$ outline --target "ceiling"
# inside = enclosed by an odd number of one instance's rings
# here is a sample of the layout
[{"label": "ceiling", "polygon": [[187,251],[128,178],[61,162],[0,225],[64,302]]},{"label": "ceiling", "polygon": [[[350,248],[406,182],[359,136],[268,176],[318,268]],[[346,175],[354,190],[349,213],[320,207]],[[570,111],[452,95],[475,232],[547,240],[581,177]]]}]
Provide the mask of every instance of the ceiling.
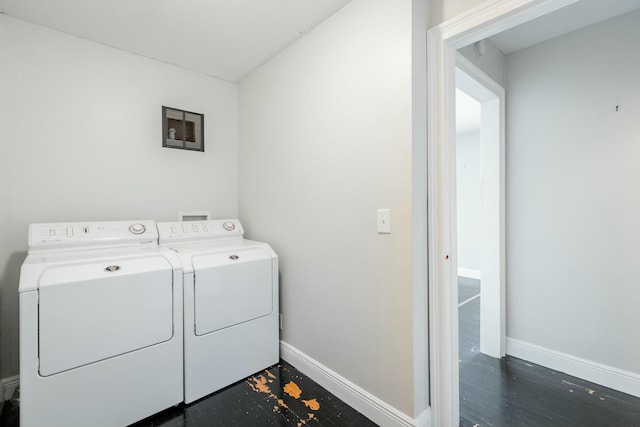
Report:
[{"label": "ceiling", "polygon": [[[226,80],[236,82],[312,29],[352,0],[78,0],[0,0],[0,12],[30,22],[55,29],[59,31]],[[503,53],[508,54],[593,24],[640,8],[640,0],[581,0],[566,7],[490,37]]]},{"label": "ceiling", "polygon": [[[568,33],[632,11],[640,8],[640,0],[580,0],[575,3],[490,37],[491,41],[506,55],[531,46],[556,38]],[[457,133],[477,131],[480,127],[479,103],[465,93],[456,89],[456,129]]]},{"label": "ceiling", "polygon": [[116,0],[0,0],[0,12],[33,23],[48,27],[79,37],[155,59],[229,81],[236,82],[301,37],[352,0]]},{"label": "ceiling", "polygon": [[640,0],[581,0],[556,11],[520,25],[491,37],[492,41],[505,55],[560,36],[565,34],[626,13],[636,9],[640,8]]}]

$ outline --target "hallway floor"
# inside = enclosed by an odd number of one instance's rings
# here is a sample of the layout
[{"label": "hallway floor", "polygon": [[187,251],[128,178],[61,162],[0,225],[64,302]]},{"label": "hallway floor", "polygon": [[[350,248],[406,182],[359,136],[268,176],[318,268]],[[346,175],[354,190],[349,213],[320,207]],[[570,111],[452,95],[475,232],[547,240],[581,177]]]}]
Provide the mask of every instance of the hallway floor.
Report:
[{"label": "hallway floor", "polygon": [[459,278],[459,302],[470,301],[459,308],[460,360],[460,425],[464,427],[487,427],[491,426],[506,427],[621,427],[640,426],[640,399],[635,397],[509,356],[500,360],[479,353],[480,297],[468,301],[480,292],[478,280]]},{"label": "hallway floor", "polygon": [[[377,427],[374,423],[310,379],[286,362],[282,362],[189,405],[180,405],[134,424],[132,427],[250,427],[274,426],[287,427],[331,427],[342,426],[365,427]],[[16,401],[8,401],[5,405],[0,422],[0,427],[19,427],[19,409]]]}]

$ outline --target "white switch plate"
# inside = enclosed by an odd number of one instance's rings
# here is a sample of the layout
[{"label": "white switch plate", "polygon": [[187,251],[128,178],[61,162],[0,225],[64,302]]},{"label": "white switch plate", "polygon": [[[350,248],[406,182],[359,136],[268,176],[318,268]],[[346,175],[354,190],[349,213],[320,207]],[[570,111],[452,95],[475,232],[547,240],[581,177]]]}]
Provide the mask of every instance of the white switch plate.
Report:
[{"label": "white switch plate", "polygon": [[380,234],[391,234],[391,214],[390,209],[378,209],[377,214],[377,232]]}]

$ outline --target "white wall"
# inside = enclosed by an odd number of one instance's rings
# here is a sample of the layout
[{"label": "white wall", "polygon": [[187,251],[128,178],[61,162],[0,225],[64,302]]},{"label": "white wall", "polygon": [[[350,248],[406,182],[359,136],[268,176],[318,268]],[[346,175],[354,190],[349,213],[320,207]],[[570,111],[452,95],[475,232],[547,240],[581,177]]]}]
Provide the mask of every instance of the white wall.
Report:
[{"label": "white wall", "polygon": [[427,192],[427,82],[425,77],[427,73],[427,53],[426,36],[428,24],[429,0],[412,0],[412,49],[411,53],[412,73],[412,208],[413,294],[413,414],[419,423],[428,414],[429,394],[428,300],[428,285]]},{"label": "white wall", "polygon": [[458,268],[481,271],[482,263],[481,238],[482,188],[481,152],[480,146],[480,131],[456,134],[456,161],[457,189],[457,232]]},{"label": "white wall", "polygon": [[[26,253],[27,225],[32,222],[137,219],[174,220],[179,210],[209,209],[217,217],[237,216],[237,86],[232,84],[23,22],[0,14],[0,56],[2,60],[0,86],[0,130],[2,182],[0,194],[3,209],[0,213],[0,253],[2,378],[18,373],[18,285],[19,269]],[[161,108],[162,104],[205,114],[205,153],[161,148]]]},{"label": "white wall", "polygon": [[640,275],[637,259],[640,249],[640,201],[638,160],[640,156],[640,81],[638,73],[640,66],[637,43],[640,38],[640,12],[634,12],[515,53],[508,56],[507,121],[507,332],[509,337],[631,372],[640,373],[640,341],[635,338],[633,325],[639,325]]},{"label": "white wall", "polygon": [[430,0],[429,23],[430,28],[438,25],[441,23],[453,18],[458,15],[463,13],[470,9],[483,3],[488,0]]},{"label": "white wall", "polygon": [[[239,83],[239,204],[240,216],[249,237],[270,242],[281,258],[281,308],[285,318],[282,339],[406,414],[413,413],[412,342],[412,94],[411,27],[411,0],[355,0],[284,52]],[[379,207],[392,209],[392,235],[381,235],[376,233],[376,211]]]}]

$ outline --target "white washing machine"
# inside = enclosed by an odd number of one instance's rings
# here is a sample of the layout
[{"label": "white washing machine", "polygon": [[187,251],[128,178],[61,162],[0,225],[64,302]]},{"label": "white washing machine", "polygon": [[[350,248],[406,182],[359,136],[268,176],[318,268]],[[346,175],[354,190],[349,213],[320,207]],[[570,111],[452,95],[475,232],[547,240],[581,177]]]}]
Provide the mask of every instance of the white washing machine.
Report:
[{"label": "white washing machine", "polygon": [[21,396],[20,427],[81,427],[94,426],[115,427],[128,425],[183,401],[183,328],[182,271],[174,268],[179,262],[174,252],[159,248],[155,221],[133,221],[127,222],[33,224],[29,228],[29,253],[22,266],[19,287],[20,321],[20,376]]},{"label": "white washing machine", "polygon": [[161,246],[171,248],[179,255],[184,273],[184,348],[185,402],[189,403],[279,362],[278,257],[268,244],[243,239],[243,228],[238,220],[201,221],[158,223]]}]

